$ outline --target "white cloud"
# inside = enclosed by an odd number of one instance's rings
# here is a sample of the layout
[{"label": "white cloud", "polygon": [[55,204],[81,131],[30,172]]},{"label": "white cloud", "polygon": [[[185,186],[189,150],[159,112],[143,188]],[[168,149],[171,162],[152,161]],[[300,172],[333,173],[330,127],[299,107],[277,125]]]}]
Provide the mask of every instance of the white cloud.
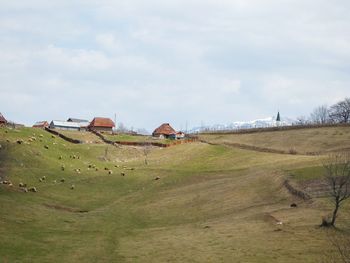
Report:
[{"label": "white cloud", "polygon": [[[151,129],[160,122],[169,121],[179,125],[187,121],[193,124],[201,122],[212,123],[258,118],[274,114],[278,107],[286,116],[305,115],[315,106],[326,103],[331,104],[349,94],[350,78],[348,74],[350,67],[350,38],[346,33],[350,28],[350,18],[347,13],[350,8],[350,2],[343,0],[328,1],[324,0],[295,1],[291,0],[184,0],[174,1],[152,0],[111,1],[75,0],[71,1],[16,0],[0,2],[0,8],[3,12],[0,21],[0,111],[10,114],[11,118],[29,124],[38,119],[58,117],[72,114],[88,118],[98,115],[113,115],[115,111],[124,123],[135,126],[142,126]],[[25,112],[18,110],[22,105],[31,110]],[[10,103],[8,98],[17,99],[18,103]],[[39,105],[47,105],[45,113]],[[74,102],[75,98],[79,100],[79,108]]]}]

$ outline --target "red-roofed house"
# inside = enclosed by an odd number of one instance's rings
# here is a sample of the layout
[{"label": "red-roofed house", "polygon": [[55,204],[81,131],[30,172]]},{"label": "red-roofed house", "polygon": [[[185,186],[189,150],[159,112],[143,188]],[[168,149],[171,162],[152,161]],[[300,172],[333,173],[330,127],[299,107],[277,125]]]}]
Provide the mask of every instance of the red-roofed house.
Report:
[{"label": "red-roofed house", "polygon": [[0,114],[0,125],[6,125],[7,123],[7,121],[1,113]]},{"label": "red-roofed house", "polygon": [[43,128],[49,127],[49,123],[46,121],[38,121],[40,122],[36,122],[33,126],[33,128],[40,128],[45,129]]},{"label": "red-roofed house", "polygon": [[112,132],[115,125],[113,121],[109,118],[95,117],[91,122],[89,126],[87,127],[91,130],[93,130],[103,132]]},{"label": "red-roofed house", "polygon": [[166,138],[171,138],[175,139],[177,134],[175,130],[171,127],[169,123],[165,123],[161,125],[161,126],[154,130],[154,132],[152,134],[153,137]]}]

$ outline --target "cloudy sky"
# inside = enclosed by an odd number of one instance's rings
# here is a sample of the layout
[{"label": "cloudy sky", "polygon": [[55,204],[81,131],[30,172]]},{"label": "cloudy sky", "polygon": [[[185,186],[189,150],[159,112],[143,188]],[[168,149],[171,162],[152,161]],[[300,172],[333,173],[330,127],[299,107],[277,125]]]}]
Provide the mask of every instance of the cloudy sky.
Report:
[{"label": "cloudy sky", "polygon": [[91,119],[95,116],[117,117],[117,122],[122,122],[128,126],[152,129],[160,123],[169,122],[179,129],[187,126],[222,123],[268,117],[276,114],[278,108],[283,116],[294,117],[308,114],[318,104],[331,104],[350,95],[350,0],[344,0],[120,0],[24,0],[0,0],[0,111],[9,119],[29,125],[38,120],[66,119],[72,117]]}]

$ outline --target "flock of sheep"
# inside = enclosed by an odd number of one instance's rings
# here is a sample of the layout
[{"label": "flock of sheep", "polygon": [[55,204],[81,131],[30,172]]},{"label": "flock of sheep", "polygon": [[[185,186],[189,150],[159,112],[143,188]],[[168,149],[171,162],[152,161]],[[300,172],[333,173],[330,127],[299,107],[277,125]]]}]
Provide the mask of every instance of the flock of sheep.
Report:
[{"label": "flock of sheep", "polygon": [[[44,135],[40,134],[38,140],[35,133],[34,132],[32,137],[31,135],[26,141],[22,139],[17,139],[15,142],[18,144],[25,144],[29,145],[37,140],[43,142]],[[34,193],[38,192],[38,188],[34,186],[28,187],[26,183],[19,182],[18,186],[20,190],[26,193],[29,192],[34,192]],[[87,171],[94,171],[98,172],[99,168],[94,164],[87,164]],[[9,180],[0,181],[0,184],[6,185],[10,187],[14,187],[14,184]],[[79,160],[82,158],[78,155],[74,154],[69,156],[70,159],[75,160]],[[55,180],[51,181],[54,184],[67,182],[65,178],[61,178],[59,181]],[[125,166],[120,167],[119,165],[115,165],[114,168],[120,168],[126,170],[133,170],[136,168],[129,168]],[[113,175],[113,170],[106,167],[104,169],[109,175]],[[43,183],[48,180],[46,180],[46,176],[42,176],[38,181],[39,183]],[[77,174],[81,174],[82,169],[76,168],[72,170]],[[65,164],[61,164],[61,171],[67,170]],[[45,143],[44,148],[48,150],[50,146]],[[62,161],[65,158],[61,155],[57,158]],[[74,190],[76,185],[71,184],[70,189]],[[125,172],[121,172],[120,175],[125,177],[126,173]],[[52,135],[50,136],[54,139],[57,136]],[[56,142],[53,142],[53,146],[57,144]],[[7,142],[11,142],[8,139]]]}]

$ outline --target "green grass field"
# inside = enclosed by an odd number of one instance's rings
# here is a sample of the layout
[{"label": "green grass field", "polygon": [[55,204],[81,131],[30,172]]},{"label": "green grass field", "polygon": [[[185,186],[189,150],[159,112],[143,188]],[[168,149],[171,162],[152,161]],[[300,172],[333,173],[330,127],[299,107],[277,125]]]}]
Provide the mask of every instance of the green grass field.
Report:
[{"label": "green grass field", "polygon": [[107,139],[112,141],[129,142],[137,142],[141,143],[146,142],[154,142],[158,143],[167,144],[174,142],[174,140],[168,139],[156,139],[151,136],[136,135],[124,134],[112,134],[114,135],[107,134],[103,134],[103,136]]},{"label": "green grass field", "polygon": [[[283,180],[294,176],[296,182],[320,176],[320,166],[323,156],[276,154],[241,149],[224,145],[211,145],[199,142],[167,148],[152,148],[145,166],[144,150],[131,147],[118,147],[97,143],[73,145],[44,131],[28,128],[17,130],[0,128],[0,180],[11,180],[14,186],[0,185],[0,262],[313,262],[322,262],[324,253],[332,250],[327,237],[329,232],[319,227],[321,217],[331,212],[331,204],[326,198],[319,198],[307,203],[291,195],[282,185]],[[286,149],[292,144],[300,151],[337,150],[348,146],[349,130],[326,128],[315,131],[311,143],[299,142],[300,135],[311,131],[296,131],[284,132],[284,139],[276,140],[276,133],[269,139],[266,134],[255,134],[256,138],[238,142],[260,145],[265,140],[271,140],[271,148]],[[339,232],[350,233],[350,205],[348,201],[342,209],[338,219]],[[37,193],[25,193],[17,186],[21,182],[37,188]],[[236,140],[233,135],[220,135],[219,139],[212,135],[208,139],[219,142]],[[334,145],[325,146],[329,139],[334,137]],[[298,208],[289,208],[292,202],[298,203]],[[24,140],[20,145],[16,140]],[[39,181],[44,175],[46,180]],[[277,225],[278,220],[284,224]],[[264,140],[257,137],[264,136]]]}]

